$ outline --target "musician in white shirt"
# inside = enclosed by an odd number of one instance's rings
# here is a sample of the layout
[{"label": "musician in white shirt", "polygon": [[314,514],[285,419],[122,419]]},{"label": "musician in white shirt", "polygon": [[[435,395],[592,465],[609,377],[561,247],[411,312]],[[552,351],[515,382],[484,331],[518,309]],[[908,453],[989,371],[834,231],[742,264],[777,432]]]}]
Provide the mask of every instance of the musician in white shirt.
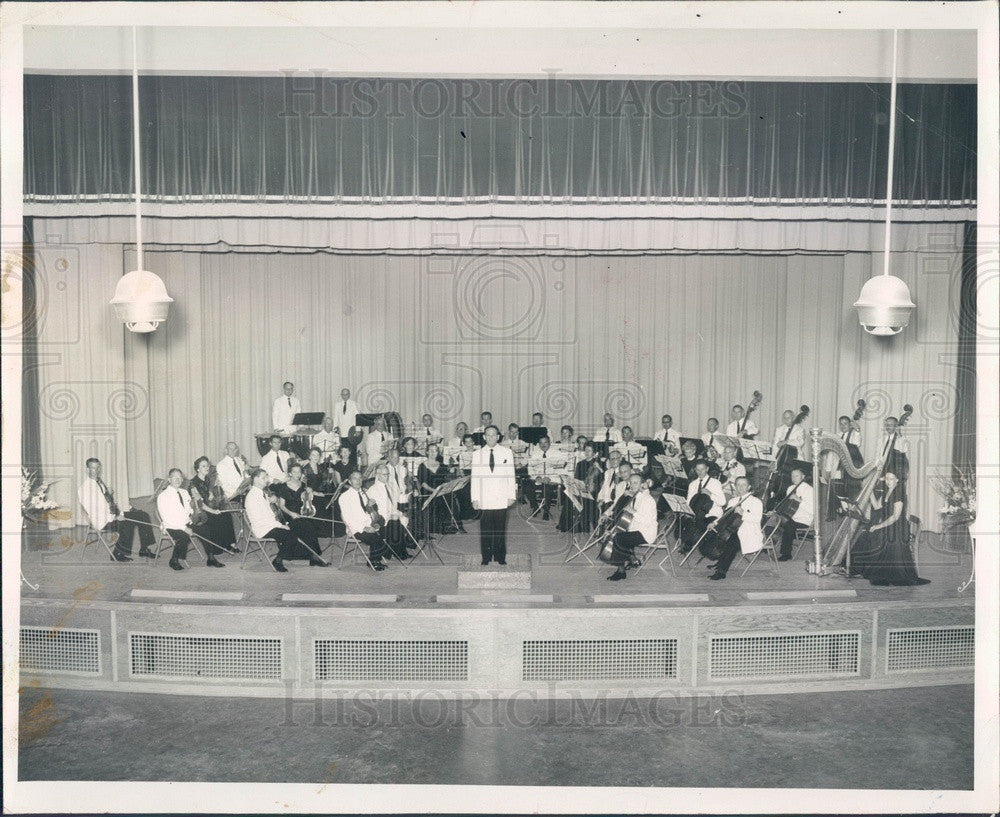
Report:
[{"label": "musician in white shirt", "polygon": [[269,481],[269,474],[262,468],[255,468],[250,473],[251,485],[245,500],[244,507],[253,535],[259,539],[270,539],[278,544],[278,554],[271,562],[277,572],[288,572],[283,563],[284,559],[294,559],[305,550],[300,544],[296,536],[287,525],[281,523],[277,517],[275,507],[264,491]]},{"label": "musician in white shirt", "polygon": [[493,423],[492,415],[490,411],[483,411],[481,414],[481,424],[473,430],[473,434],[485,434],[485,429]]},{"label": "musician in white shirt", "polygon": [[[619,471],[622,461],[621,452],[612,448],[608,456],[607,465],[597,499],[599,507],[602,512],[619,498],[627,487],[627,474],[623,481]],[[631,466],[628,467],[630,474]]]},{"label": "musician in white shirt", "polygon": [[[388,548],[394,556],[402,561],[409,557],[407,548],[411,542],[405,530],[409,518],[399,510],[400,486],[395,480],[393,470],[387,463],[377,466],[375,474],[375,481],[368,490],[369,498],[375,502],[378,512],[386,522],[383,534]],[[398,463],[398,452],[393,451],[396,455],[397,467],[402,468]],[[394,474],[398,476],[398,471]]]},{"label": "musician in white shirt", "polygon": [[98,458],[88,458],[85,463],[87,475],[79,487],[78,498],[94,530],[118,534],[111,557],[115,561],[126,562],[132,560],[131,553],[135,530],[138,529],[140,544],[139,556],[152,558],[156,555],[150,548],[157,543],[149,515],[143,511],[126,506],[123,511],[116,503],[113,492],[102,480],[102,466]]},{"label": "musician in white shirt", "polygon": [[549,436],[543,436],[539,441],[538,445],[532,448],[527,461],[527,472],[530,482],[529,500],[533,513],[541,509],[543,513],[542,520],[550,520],[550,507],[557,500],[560,475],[565,473],[567,459],[566,454],[551,447]]},{"label": "musician in white shirt", "polygon": [[909,457],[910,445],[908,440],[902,436],[898,418],[890,416],[884,420],[883,433],[880,439],[878,451],[882,460],[886,465],[886,470],[892,471],[900,480],[906,482],[909,470]]},{"label": "musician in white shirt", "polygon": [[528,472],[527,468],[529,456],[529,451],[532,447],[527,442],[520,438],[520,426],[516,423],[510,423],[508,427],[508,433],[504,439],[505,446],[509,448],[514,455],[515,471],[515,477],[518,488],[520,501],[523,502],[527,500],[528,490],[527,484],[528,480]]},{"label": "musician in white shirt", "polygon": [[250,473],[250,466],[240,452],[239,446],[235,442],[231,441],[226,443],[225,454],[215,466],[218,476],[220,486],[226,499],[231,500],[235,498],[241,486]]},{"label": "musician in white shirt", "polygon": [[313,436],[312,443],[313,447],[319,448],[321,455],[321,461],[333,461],[337,459],[339,450],[341,446],[341,436],[335,429],[335,419],[329,414],[324,416],[322,430]]},{"label": "musician in white shirt", "polygon": [[469,434],[468,425],[464,422],[459,422],[455,428],[455,435],[448,442],[448,449],[456,449],[464,446],[464,437]]},{"label": "musician in white shirt", "polygon": [[787,561],[791,559],[792,546],[798,532],[811,526],[814,518],[814,494],[813,487],[806,482],[804,472],[798,468],[793,468],[791,472],[791,483],[786,492],[786,497],[793,496],[797,499],[799,504],[793,514],[783,522],[782,536],[779,561]]},{"label": "musician in white shirt", "polygon": [[341,398],[334,408],[334,426],[338,431],[341,437],[347,437],[350,431],[356,424],[357,415],[359,411],[358,403],[350,398],[351,393],[349,389],[345,388],[341,392]]},{"label": "musician in white shirt", "polygon": [[555,449],[566,454],[571,454],[576,450],[577,446],[574,436],[574,428],[570,425],[562,425],[560,433],[560,440],[553,445]]},{"label": "musician in white shirt", "polygon": [[286,431],[293,428],[292,421],[295,415],[301,412],[301,405],[298,397],[294,396],[294,384],[286,381],[283,385],[283,394],[275,399],[272,406],[272,428],[276,431]]},{"label": "musician in white shirt", "polygon": [[746,417],[744,409],[741,405],[737,404],[732,407],[731,416],[731,421],[728,425],[726,431],[727,435],[739,438],[754,439],[759,432],[758,428],[751,418]]},{"label": "musician in white shirt", "polygon": [[796,414],[790,410],[784,410],[782,417],[783,424],[777,427],[774,434],[774,445],[776,449],[784,445],[794,446],[795,451],[792,456],[799,456],[799,452],[802,452],[805,446],[805,435],[801,424],[793,424]]},{"label": "musician in white shirt", "polygon": [[644,544],[652,544],[656,537],[657,527],[657,517],[656,502],[649,493],[648,488],[640,474],[632,473],[628,480],[628,492],[633,498],[626,508],[631,506],[632,516],[626,531],[620,531],[614,535],[612,551],[609,562],[617,566],[616,572],[607,578],[613,581],[625,579],[627,568],[640,566],[634,555],[635,547]]},{"label": "musician in white shirt", "polygon": [[172,468],[168,474],[168,486],[163,489],[157,497],[157,509],[162,526],[166,530],[174,544],[169,566],[176,571],[183,570],[186,564],[182,564],[186,557],[193,533],[191,527],[192,506],[189,492],[182,487],[184,480],[183,472],[178,468]]},{"label": "musician in white shirt", "polygon": [[283,438],[278,435],[272,435],[269,440],[270,449],[261,459],[260,467],[265,470],[271,482],[284,482],[287,478],[291,456],[288,452],[281,449]]},{"label": "musician in white shirt", "polygon": [[653,439],[662,442],[666,453],[672,456],[678,454],[680,450],[681,440],[681,435],[677,430],[672,427],[672,416],[668,414],[664,414],[661,420],[662,427],[654,434]]},{"label": "musician in white shirt", "polygon": [[614,449],[621,451],[623,461],[628,462],[638,474],[642,472],[646,469],[648,453],[646,448],[642,444],[635,441],[633,429],[627,425],[622,427],[621,432],[621,441],[614,445]]},{"label": "musician in white shirt", "polygon": [[501,565],[506,564],[506,529],[508,508],[516,502],[516,486],[513,454],[508,448],[498,445],[499,429],[491,425],[483,431],[486,445],[473,453],[472,462],[471,496],[474,509],[483,511],[480,526],[482,564],[488,564],[494,559]]},{"label": "musician in white shirt", "polygon": [[730,498],[735,495],[737,478],[746,476],[746,467],[737,459],[735,446],[727,445],[723,447],[722,479],[719,480],[722,482],[725,495]]},{"label": "musician in white shirt", "polygon": [[701,438],[706,448],[714,446],[715,442],[715,437],[718,433],[720,425],[718,419],[714,417],[709,417],[706,423],[706,433],[702,434]]},{"label": "musician in white shirt", "polygon": [[613,415],[609,413],[605,413],[603,420],[603,426],[594,434],[594,443],[608,443],[609,446],[622,441],[621,432],[614,425],[614,419]]},{"label": "musician in white shirt", "polygon": [[443,441],[443,436],[437,428],[433,424],[433,416],[425,413],[422,417],[422,427],[417,433],[418,441],[425,446],[430,443],[439,443]]},{"label": "musician in white shirt", "polygon": [[763,512],[763,505],[760,499],[750,493],[750,481],[745,477],[737,478],[737,494],[726,505],[727,510],[732,509],[743,517],[738,529],[722,547],[720,556],[715,567],[715,571],[709,578],[713,580],[725,579],[728,570],[738,552],[748,555],[759,551],[763,546],[763,535],[761,527]]},{"label": "musician in white shirt", "polygon": [[386,448],[386,444],[391,442],[393,439],[392,435],[387,431],[385,422],[382,417],[377,417],[372,431],[367,434],[364,440],[364,445],[363,449],[365,457],[365,464],[370,466],[383,458],[383,452]]},{"label": "musician in white shirt", "polygon": [[[686,553],[692,549],[702,536],[710,522],[721,515],[726,498],[719,480],[709,475],[709,462],[699,458],[694,465],[695,477],[690,481],[687,492],[687,503],[695,512],[695,518],[684,520],[681,533],[682,545],[680,551]],[[698,504],[693,504],[700,493],[706,495],[709,500],[699,500],[699,503],[709,502],[704,509],[699,509]]]},{"label": "musician in white shirt", "polygon": [[348,535],[352,536],[361,543],[369,547],[370,560],[373,568],[377,571],[385,570],[386,565],[382,560],[387,557],[388,548],[380,526],[376,526],[370,511],[376,507],[363,487],[361,472],[355,471],[349,477],[349,487],[339,497],[338,502]]}]

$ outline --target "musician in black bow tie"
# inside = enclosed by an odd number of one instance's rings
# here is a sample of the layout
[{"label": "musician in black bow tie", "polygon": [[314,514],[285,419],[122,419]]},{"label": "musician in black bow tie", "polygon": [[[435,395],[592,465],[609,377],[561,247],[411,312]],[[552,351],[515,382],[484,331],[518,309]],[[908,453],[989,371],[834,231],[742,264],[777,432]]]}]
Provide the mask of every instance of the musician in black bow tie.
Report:
[{"label": "musician in black bow tie", "polygon": [[150,548],[156,543],[149,515],[143,511],[126,506],[123,511],[118,505],[111,490],[103,480],[101,462],[96,458],[90,458],[86,460],[87,477],[81,483],[78,494],[79,500],[95,530],[119,534],[111,558],[116,561],[131,561],[131,552],[135,531],[138,527],[140,542],[139,556],[154,558],[154,553]]},{"label": "musician in black bow tie", "polygon": [[[813,487],[806,482],[804,472],[799,468],[793,468],[791,472],[791,483],[786,492],[786,497],[793,497],[797,504],[793,513],[784,519],[779,561],[787,561],[791,559],[792,546],[797,533],[802,530],[807,529],[812,525],[814,517],[814,496]],[[781,513],[781,505],[776,509]]]}]

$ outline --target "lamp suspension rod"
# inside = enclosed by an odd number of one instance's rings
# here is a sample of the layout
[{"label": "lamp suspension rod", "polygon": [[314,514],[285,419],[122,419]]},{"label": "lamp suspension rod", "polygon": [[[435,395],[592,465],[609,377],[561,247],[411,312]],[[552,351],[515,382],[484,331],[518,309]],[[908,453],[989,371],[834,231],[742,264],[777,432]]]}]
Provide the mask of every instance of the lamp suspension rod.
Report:
[{"label": "lamp suspension rod", "polygon": [[143,240],[141,216],[141,170],[140,137],[139,90],[137,60],[137,34],[136,27],[132,26],[133,65],[132,70],[133,131],[133,140],[135,192],[136,241],[137,263],[136,269],[140,270],[144,269],[143,260]]},{"label": "lamp suspension rod", "polygon": [[895,139],[897,82],[897,48],[898,30],[894,29],[892,43],[892,66],[890,100],[888,150],[888,170],[886,194],[884,253],[884,265],[883,274],[887,276],[890,274],[891,226],[892,218]]}]

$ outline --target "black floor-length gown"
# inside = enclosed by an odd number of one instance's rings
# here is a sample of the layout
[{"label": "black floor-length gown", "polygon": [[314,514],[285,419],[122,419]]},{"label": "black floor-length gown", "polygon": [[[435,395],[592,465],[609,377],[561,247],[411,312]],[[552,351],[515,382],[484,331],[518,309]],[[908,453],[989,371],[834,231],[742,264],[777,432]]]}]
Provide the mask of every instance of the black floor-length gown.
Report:
[{"label": "black floor-length gown", "polygon": [[902,586],[927,584],[929,580],[918,577],[910,545],[910,529],[905,497],[901,493],[901,484],[883,500],[882,507],[874,510],[872,514],[872,523],[877,524],[892,515],[895,503],[901,501],[903,506],[899,518],[890,526],[862,533],[851,549],[851,575],[861,575],[875,585],[895,585]]}]

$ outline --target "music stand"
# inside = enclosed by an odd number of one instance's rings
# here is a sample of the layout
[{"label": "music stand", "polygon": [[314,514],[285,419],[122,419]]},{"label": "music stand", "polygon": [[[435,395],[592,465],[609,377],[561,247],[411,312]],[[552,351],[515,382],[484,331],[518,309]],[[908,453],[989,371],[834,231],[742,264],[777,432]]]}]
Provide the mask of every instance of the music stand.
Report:
[{"label": "music stand", "polygon": [[[664,493],[662,496],[668,507],[674,514],[670,525],[664,533],[665,538],[677,525],[681,518],[685,516],[693,517],[694,513],[688,504],[686,500],[678,496]],[[679,536],[677,536],[678,542],[680,542]]]},{"label": "music stand", "polygon": [[325,412],[299,412],[292,417],[291,426],[304,426],[308,427],[317,426],[321,426],[325,418]]},{"label": "music stand", "polygon": [[519,428],[519,438],[530,445],[537,445],[543,436],[549,436],[547,427],[541,426],[528,426]]}]

